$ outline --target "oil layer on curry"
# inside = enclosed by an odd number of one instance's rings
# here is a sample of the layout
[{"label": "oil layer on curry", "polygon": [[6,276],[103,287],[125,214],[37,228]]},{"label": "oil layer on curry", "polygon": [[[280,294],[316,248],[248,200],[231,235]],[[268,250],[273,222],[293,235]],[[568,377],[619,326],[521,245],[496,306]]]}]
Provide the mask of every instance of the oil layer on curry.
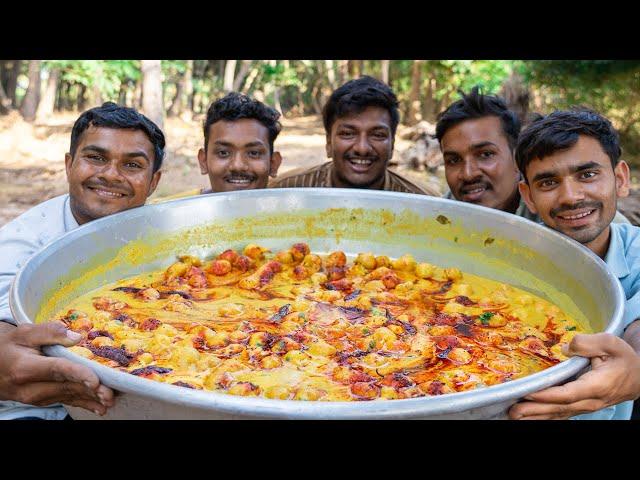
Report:
[{"label": "oil layer on curry", "polygon": [[69,349],[83,356],[131,374],[184,387],[276,399],[339,401],[398,399],[445,394],[498,384],[540,371],[565,359],[560,347],[584,328],[554,305],[523,290],[449,268],[416,262],[409,254],[396,259],[361,252],[352,262],[340,251],[317,256],[303,242],[275,253],[256,245],[247,245],[242,252],[227,250],[208,261],[185,255],[164,271],[153,272],[122,280],[81,296],[55,317],[83,336],[83,342]]}]

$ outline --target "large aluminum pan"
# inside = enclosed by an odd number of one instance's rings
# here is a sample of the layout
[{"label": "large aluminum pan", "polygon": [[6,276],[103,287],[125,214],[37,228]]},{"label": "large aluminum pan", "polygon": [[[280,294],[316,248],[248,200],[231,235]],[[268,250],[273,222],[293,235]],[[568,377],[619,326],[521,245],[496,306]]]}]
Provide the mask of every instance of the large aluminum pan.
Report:
[{"label": "large aluminum pan", "polygon": [[[9,299],[12,311],[18,323],[44,322],[68,301],[103,284],[153,269],[168,267],[177,254],[209,255],[230,247],[241,247],[251,242],[278,249],[299,241],[307,242],[313,251],[326,252],[339,248],[348,254],[369,251],[394,257],[410,252],[418,260],[451,267],[511,284],[547,298],[595,329],[620,335],[624,296],[621,286],[599,258],[580,244],[543,226],[504,212],[434,197],[400,193],[338,189],[271,189],[265,190],[206,195],[138,208],[91,222],[54,241],[30,259],[16,277]],[[460,393],[410,399],[366,402],[310,402],[249,398],[182,388],[133,376],[85,359],[60,346],[46,347],[47,354],[66,358],[93,368],[103,383],[122,393],[105,418],[183,418],[392,419],[427,418],[503,418],[509,406],[528,394],[565,381],[587,367],[588,359],[576,357],[541,372],[500,385]],[[82,409],[69,408],[74,418],[100,418]]]}]

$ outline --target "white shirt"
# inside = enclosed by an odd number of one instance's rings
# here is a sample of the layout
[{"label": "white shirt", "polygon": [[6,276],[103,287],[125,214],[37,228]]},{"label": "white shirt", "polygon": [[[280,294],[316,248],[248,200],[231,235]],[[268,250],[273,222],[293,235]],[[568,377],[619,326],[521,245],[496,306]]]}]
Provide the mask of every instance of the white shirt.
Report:
[{"label": "white shirt", "polygon": [[[9,308],[9,293],[14,277],[27,260],[46,245],[79,226],[72,213],[69,202],[69,195],[65,194],[51,199],[34,207],[0,228],[0,320],[15,324]],[[21,417],[37,417],[50,420],[63,419],[67,414],[66,410],[59,404],[46,407],[35,407],[12,401],[0,401],[0,419],[13,419]]]}]

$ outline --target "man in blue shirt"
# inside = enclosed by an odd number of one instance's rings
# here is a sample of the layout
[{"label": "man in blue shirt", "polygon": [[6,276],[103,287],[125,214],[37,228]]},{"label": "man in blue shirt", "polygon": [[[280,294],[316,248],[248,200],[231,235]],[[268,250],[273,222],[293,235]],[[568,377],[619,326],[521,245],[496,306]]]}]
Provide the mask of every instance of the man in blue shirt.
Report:
[{"label": "man in blue shirt", "polygon": [[90,369],[64,359],[43,356],[39,348],[44,345],[59,344],[70,346],[78,342],[82,337],[65,329],[63,325],[53,322],[44,324],[15,326],[8,304],[10,286],[17,272],[35,252],[62,235],[92,220],[143,205],[156,187],[161,175],[160,169],[164,155],[165,139],[161,130],[150,120],[133,109],[118,106],[110,102],[83,113],[74,124],[71,135],[70,152],[65,157],[66,172],[69,185],[69,193],[49,200],[29,210],[0,229],[0,355],[0,419],[32,418],[61,419],[68,415],[60,403],[78,406],[102,415],[113,403],[113,391],[100,384],[98,377]]},{"label": "man in blue shirt", "polygon": [[511,408],[510,417],[516,419],[630,419],[632,410],[632,401],[640,396],[640,228],[627,224],[613,224],[618,198],[628,196],[630,171],[628,165],[620,159],[621,152],[618,135],[609,121],[595,112],[585,109],[576,109],[569,111],[557,111],[534,122],[521,133],[515,153],[516,161],[524,179],[519,185],[520,193],[531,211],[538,214],[545,224],[583,244],[604,260],[610,269],[619,279],[625,292],[624,331],[622,339],[606,333],[576,335],[565,351],[567,355],[578,355],[591,359],[591,370],[571,382],[532,394]]}]

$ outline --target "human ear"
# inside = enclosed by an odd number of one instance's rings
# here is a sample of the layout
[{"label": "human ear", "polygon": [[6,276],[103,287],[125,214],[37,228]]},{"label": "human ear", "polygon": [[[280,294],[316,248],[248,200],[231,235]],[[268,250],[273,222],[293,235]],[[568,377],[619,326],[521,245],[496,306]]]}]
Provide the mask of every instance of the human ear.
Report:
[{"label": "human ear", "polygon": [[528,208],[532,213],[537,214],[538,212],[532,199],[530,187],[523,179],[518,184],[520,194]]},{"label": "human ear", "polygon": [[200,167],[202,176],[208,174],[208,168],[206,154],[205,150],[202,147],[198,152],[198,160]]},{"label": "human ear", "polygon": [[332,158],[332,148],[331,137],[328,133],[326,136],[326,142],[325,147],[327,158]]},{"label": "human ear", "polygon": [[277,177],[277,173],[282,161],[282,157],[280,153],[280,152],[275,151],[272,155],[270,161],[270,166],[269,175],[273,178]]},{"label": "human ear", "polygon": [[147,196],[147,197],[151,196],[157,187],[158,184],[162,174],[163,173],[159,170],[154,173],[153,173],[152,177],[151,182]]},{"label": "human ear", "polygon": [[70,177],[70,173],[73,161],[73,158],[70,153],[66,153],[65,156],[65,168],[67,179],[68,181]]},{"label": "human ear", "polygon": [[630,170],[628,164],[624,160],[620,160],[614,169],[614,173],[616,181],[616,191],[619,198],[628,196],[630,188]]}]

